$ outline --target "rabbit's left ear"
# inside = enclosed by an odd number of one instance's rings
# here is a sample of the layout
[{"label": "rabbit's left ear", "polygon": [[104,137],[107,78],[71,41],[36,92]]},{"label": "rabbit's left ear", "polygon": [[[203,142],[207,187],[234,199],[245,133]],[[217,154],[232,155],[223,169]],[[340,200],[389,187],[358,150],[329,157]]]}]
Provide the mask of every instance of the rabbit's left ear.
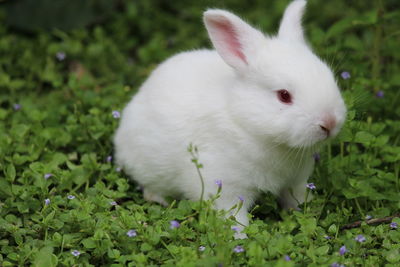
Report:
[{"label": "rabbit's left ear", "polygon": [[304,37],[303,30],[301,22],[302,22],[302,18],[306,4],[306,0],[293,0],[286,9],[283,16],[278,33],[278,37],[286,40],[300,42],[304,42]]},{"label": "rabbit's left ear", "polygon": [[257,46],[265,40],[264,35],[259,31],[251,26],[235,15],[224,10],[214,9],[204,12],[204,22],[210,38],[215,48],[224,61],[233,68],[239,71],[245,71],[250,64],[251,66],[251,58],[254,58],[254,54],[257,50]]}]

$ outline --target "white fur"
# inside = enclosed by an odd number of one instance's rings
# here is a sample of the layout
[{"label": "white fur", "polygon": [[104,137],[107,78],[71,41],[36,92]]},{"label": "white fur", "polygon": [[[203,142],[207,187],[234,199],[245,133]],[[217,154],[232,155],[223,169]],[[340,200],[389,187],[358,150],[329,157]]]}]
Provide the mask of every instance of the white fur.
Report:
[{"label": "white fur", "polygon": [[301,0],[295,0],[291,5],[287,7],[284,17],[282,19],[278,34],[279,38],[284,39],[288,41],[297,41],[304,42],[303,30],[302,27],[301,22],[304,11],[305,6],[307,1]]},{"label": "white fur", "polygon": [[[201,170],[205,180],[205,197],[217,193],[216,179],[222,180],[222,194],[216,203],[218,209],[228,209],[239,202],[238,196],[244,196],[244,206],[235,218],[244,225],[248,224],[247,211],[261,191],[269,191],[278,196],[284,208],[295,208],[299,202],[303,202],[306,182],[313,170],[312,148],[328,137],[320,126],[327,114],[333,115],[337,123],[331,131],[333,137],[338,132],[345,118],[346,110],[331,70],[309,49],[302,36],[301,17],[305,4],[304,0],[295,0],[287,8],[277,37],[265,36],[231,13],[221,10],[209,10],[204,13],[204,20],[211,39],[218,52],[209,50],[201,50],[181,53],[168,59],[155,70],[123,111],[121,122],[114,139],[117,161],[132,178],[145,188],[147,199],[163,203],[166,196],[198,200],[201,192],[201,183],[186,147],[191,143],[198,147],[200,161],[205,167]],[[279,102],[276,92],[280,89],[287,89],[292,95],[294,102],[290,105]]]}]

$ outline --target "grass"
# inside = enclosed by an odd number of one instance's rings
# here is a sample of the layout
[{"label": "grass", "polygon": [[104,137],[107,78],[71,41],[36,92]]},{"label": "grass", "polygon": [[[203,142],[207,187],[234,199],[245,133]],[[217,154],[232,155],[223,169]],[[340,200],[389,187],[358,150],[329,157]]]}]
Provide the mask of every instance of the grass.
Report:
[{"label": "grass", "polygon": [[[109,158],[113,153],[111,138],[118,124],[118,118],[114,118],[113,111],[120,111],[155,66],[164,59],[176,52],[210,45],[199,17],[206,7],[215,6],[231,9],[269,33],[275,30],[287,1],[267,2],[258,0],[246,6],[241,1],[227,0],[221,5],[207,0],[189,4],[184,1],[153,1],[120,1],[117,12],[113,12],[100,23],[66,31],[59,30],[27,32],[6,23],[7,13],[4,7],[0,16],[0,199],[0,261],[2,266],[219,266],[327,266],[335,263],[350,266],[398,266],[400,262],[400,230],[393,227],[390,222],[400,223],[399,217],[372,226],[366,223],[366,217],[381,218],[397,214],[400,206],[400,97],[399,4],[395,1],[376,1],[367,5],[362,1],[310,2],[305,21],[306,33],[315,50],[334,67],[349,110],[346,125],[336,140],[322,151],[310,181],[316,185],[313,200],[302,206],[302,210],[289,212],[280,210],[273,195],[265,194],[252,211],[251,223],[246,232],[249,239],[233,240],[232,220],[223,220],[220,212],[212,210],[212,201],[192,202],[184,200],[174,201],[167,208],[143,201],[141,191]],[[193,151],[188,156],[201,173],[201,159]],[[343,230],[343,226],[356,221],[363,221],[359,227]],[[340,74],[346,70],[351,77],[344,80]],[[171,221],[180,222],[171,226]]]}]

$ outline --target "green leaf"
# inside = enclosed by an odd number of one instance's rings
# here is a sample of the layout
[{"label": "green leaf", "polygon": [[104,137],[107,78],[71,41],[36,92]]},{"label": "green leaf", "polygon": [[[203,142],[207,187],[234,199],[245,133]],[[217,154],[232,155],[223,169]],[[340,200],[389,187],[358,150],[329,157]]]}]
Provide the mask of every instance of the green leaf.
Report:
[{"label": "green leaf", "polygon": [[332,234],[336,234],[337,232],[337,226],[334,224],[332,224],[328,229],[328,233]]},{"label": "green leaf", "polygon": [[88,249],[96,248],[97,246],[96,241],[92,238],[88,238],[83,240],[82,239],[82,244],[83,244],[85,248],[90,248]]},{"label": "green leaf", "polygon": [[14,126],[11,128],[11,134],[12,136],[18,138],[16,139],[21,139],[25,137],[25,136],[28,132],[30,128],[28,125],[23,124],[19,124]]},{"label": "green leaf", "polygon": [[6,177],[7,177],[9,181],[13,182],[16,176],[16,172],[15,168],[13,164],[9,164],[7,167],[6,172]]},{"label": "green leaf", "polygon": [[307,235],[312,235],[315,233],[316,225],[316,219],[314,218],[300,218],[298,219],[301,226],[300,228],[302,232],[306,234]]},{"label": "green leaf", "polygon": [[399,249],[393,249],[384,253],[385,255],[386,260],[391,263],[400,263],[400,254]]},{"label": "green leaf", "polygon": [[0,178],[0,189],[1,195],[0,193],[0,199],[2,198],[1,194],[3,194],[5,196],[11,197],[12,196],[11,187],[10,183],[7,180],[3,179]]},{"label": "green leaf", "polygon": [[140,248],[141,251],[143,252],[147,252],[153,250],[153,248],[150,244],[146,243],[142,243],[142,244]]},{"label": "green leaf", "polygon": [[107,253],[108,257],[112,258],[113,259],[118,259],[120,256],[120,251],[115,249],[109,249]]},{"label": "green leaf", "polygon": [[7,110],[0,108],[0,120],[4,120],[7,116],[8,113]]},{"label": "green leaf", "polygon": [[50,267],[57,266],[58,261],[57,257],[53,254],[53,247],[44,247],[40,249],[40,250],[36,255],[34,259],[33,266],[38,267],[45,267],[43,266]]},{"label": "green leaf", "polygon": [[328,30],[326,34],[326,38],[328,39],[333,37],[341,35],[343,32],[353,27],[352,23],[350,22],[354,19],[349,17],[350,18],[343,19],[338,21],[331,26]]},{"label": "green leaf", "polygon": [[330,249],[331,248],[327,245],[325,245],[320,247],[319,247],[315,249],[315,254],[318,256],[323,256],[328,255],[328,253]]},{"label": "green leaf", "polygon": [[357,132],[354,139],[354,142],[361,143],[366,145],[370,145],[375,139],[375,138],[376,137],[369,133],[364,131],[359,131],[361,132]]},{"label": "green leaf", "polygon": [[10,253],[6,256],[10,259],[16,261],[18,261],[19,257],[20,256],[16,253]]}]

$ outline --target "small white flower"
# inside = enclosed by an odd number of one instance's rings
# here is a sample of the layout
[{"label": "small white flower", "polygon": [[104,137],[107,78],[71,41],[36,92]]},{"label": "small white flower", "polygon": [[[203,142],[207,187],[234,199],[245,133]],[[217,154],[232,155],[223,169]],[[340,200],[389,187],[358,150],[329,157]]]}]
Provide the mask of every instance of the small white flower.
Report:
[{"label": "small white flower", "polygon": [[125,234],[129,237],[133,237],[137,236],[137,232],[135,230],[132,229],[130,230]]},{"label": "small white flower", "polygon": [[71,250],[71,254],[76,257],[77,257],[82,253],[77,250],[73,250],[72,252]]},{"label": "small white flower", "polygon": [[65,60],[66,56],[66,53],[61,51],[56,53],[56,58],[60,61],[61,61]]}]

